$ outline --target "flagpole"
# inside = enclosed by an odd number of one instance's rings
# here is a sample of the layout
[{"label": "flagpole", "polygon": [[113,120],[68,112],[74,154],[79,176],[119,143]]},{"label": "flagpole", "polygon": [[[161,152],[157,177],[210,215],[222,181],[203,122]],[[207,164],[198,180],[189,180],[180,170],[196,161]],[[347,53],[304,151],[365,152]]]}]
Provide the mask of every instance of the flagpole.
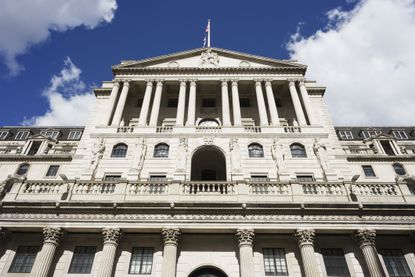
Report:
[{"label": "flagpole", "polygon": [[208,19],[208,32],[207,47],[210,48],[211,46],[211,38],[210,33],[211,35],[211,30],[210,19]]}]

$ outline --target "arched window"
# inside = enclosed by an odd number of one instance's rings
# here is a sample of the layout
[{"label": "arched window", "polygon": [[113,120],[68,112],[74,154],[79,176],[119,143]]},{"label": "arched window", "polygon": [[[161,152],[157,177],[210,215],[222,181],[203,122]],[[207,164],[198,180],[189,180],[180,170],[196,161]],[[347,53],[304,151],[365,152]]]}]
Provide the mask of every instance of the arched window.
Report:
[{"label": "arched window", "polygon": [[168,145],[164,143],[160,143],[155,146],[154,149],[153,157],[158,157],[167,158],[169,154],[169,145]]},{"label": "arched window", "polygon": [[21,164],[18,169],[16,173],[18,175],[23,175],[27,173],[30,165],[26,163],[22,164]]},{"label": "arched window", "polygon": [[402,164],[397,163],[393,164],[393,166],[394,170],[397,175],[406,175],[406,171],[403,166]]},{"label": "arched window", "polygon": [[218,127],[219,125],[218,121],[214,119],[208,118],[207,119],[203,119],[199,122],[198,126],[207,127]]},{"label": "arched window", "polygon": [[126,157],[128,146],[126,144],[122,143],[115,145],[112,150],[111,157],[119,158],[123,158]]},{"label": "arched window", "polygon": [[260,144],[254,143],[253,143],[248,146],[249,157],[252,158],[263,158],[264,156],[263,148]]},{"label": "arched window", "polygon": [[294,143],[290,145],[291,156],[295,158],[306,158],[307,156],[305,149],[305,148],[302,144],[296,143]]}]

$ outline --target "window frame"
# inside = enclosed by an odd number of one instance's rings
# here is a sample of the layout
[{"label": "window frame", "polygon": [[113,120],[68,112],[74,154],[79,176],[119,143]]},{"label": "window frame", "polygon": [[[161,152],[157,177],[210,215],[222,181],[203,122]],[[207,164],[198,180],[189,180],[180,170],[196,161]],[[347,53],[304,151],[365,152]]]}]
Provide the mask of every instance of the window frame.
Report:
[{"label": "window frame", "polygon": [[122,176],[121,174],[105,174],[105,177],[104,175],[103,181],[111,182],[115,182],[121,180]]},{"label": "window frame", "polygon": [[[49,166],[46,172],[45,177],[50,178],[57,177],[60,169],[60,165],[52,164],[54,165],[49,165]],[[55,175],[49,175],[50,171],[52,167],[57,167]]]},{"label": "window frame", "polygon": [[[67,138],[69,140],[77,140],[81,139],[83,132],[84,131],[70,131]],[[75,134],[73,135],[71,137],[71,134]],[[79,135],[76,134],[80,133],[79,134]]]},{"label": "window frame", "polygon": [[[323,261],[325,270],[326,270],[327,277],[350,277],[350,271],[343,248],[321,248],[320,251]],[[336,273],[329,272],[329,268],[333,268],[332,264],[329,265],[328,260],[330,258],[334,259],[337,262],[342,259],[341,263],[337,263],[337,266],[334,268],[342,268],[347,270],[347,273],[336,274]],[[341,255],[336,255],[336,253],[323,253],[327,250],[340,250],[339,253],[341,252]],[[342,267],[345,266],[345,268]]]},{"label": "window frame", "polygon": [[[303,144],[295,142],[290,145],[290,149],[291,157],[294,158],[307,158],[307,152],[305,146]],[[294,151],[299,151],[299,149],[301,149],[303,150],[303,154],[299,155],[294,155]],[[297,149],[292,149],[295,147],[300,147]]]},{"label": "window frame", "polygon": [[[114,145],[111,152],[111,158],[126,158],[128,151],[128,145],[124,143],[118,143]],[[116,149],[119,147],[125,147],[125,151],[124,149]]]},{"label": "window frame", "polygon": [[376,130],[362,130],[361,133],[364,138],[364,139],[368,139],[369,138],[374,137],[382,133],[382,131]]},{"label": "window frame", "polygon": [[[407,140],[408,138],[408,136],[406,132],[402,130],[393,130],[392,133],[393,134],[395,139],[400,140]],[[404,136],[401,135],[403,134]]]},{"label": "window frame", "polygon": [[[40,250],[40,246],[36,245],[19,245],[16,250],[12,261],[9,267],[8,272],[9,273],[29,273],[33,270],[33,266],[37,256]],[[27,265],[21,264],[17,269],[13,267],[17,267],[16,263],[18,258],[22,257],[22,255],[26,255],[27,256],[23,256],[24,262],[27,263],[29,258],[30,266],[30,270],[29,270]],[[23,249],[21,248],[26,248],[30,249],[31,248],[35,253],[26,253],[28,252],[23,253],[19,253],[19,249]]]},{"label": "window frame", "polygon": [[348,130],[340,130],[338,131],[339,137],[343,140],[350,140],[354,139],[352,131]]},{"label": "window frame", "polygon": [[[15,173],[16,175],[20,176],[27,175],[28,172],[30,168],[30,164],[28,163],[23,163],[19,164],[19,165]],[[25,172],[21,174],[18,173],[21,167],[25,165],[27,165],[27,168]]]},{"label": "window frame", "polygon": [[[265,156],[264,149],[262,145],[256,142],[255,142],[248,144],[248,157],[251,158],[264,158]],[[257,147],[256,149],[253,147]]]},{"label": "window frame", "polygon": [[269,179],[268,175],[264,174],[251,174],[250,177],[250,181],[253,182],[269,182]]},{"label": "window frame", "polygon": [[[370,165],[364,164],[366,165],[361,165],[361,167],[365,177],[368,178],[376,178],[377,176],[375,171],[372,165]],[[368,175],[367,174],[365,170],[365,166],[366,168],[370,168],[373,174],[373,177],[371,174],[370,176]]]},{"label": "window frame", "polygon": [[[394,163],[393,165],[392,163],[392,168],[393,166],[394,171],[397,175],[402,176],[407,175],[407,171],[403,165],[404,164],[398,163]],[[400,170],[402,170],[403,174],[399,174],[397,171],[398,171],[395,166],[397,166],[397,165],[401,167]]]},{"label": "window frame", "polygon": [[[72,255],[67,274],[91,274],[93,269],[95,258],[97,251],[97,247],[94,245],[78,245],[73,248]],[[91,261],[86,261],[86,264],[87,268],[82,270],[77,269],[74,267],[79,265],[74,265],[74,260],[77,254],[78,255],[86,255],[84,254],[92,255],[92,260],[90,256],[89,259]],[[92,250],[93,248],[93,254],[91,253],[77,253],[77,249],[81,249],[80,248]],[[83,263],[85,259],[85,257],[84,256],[83,258],[79,258]],[[86,265],[82,264],[78,266],[84,266]],[[87,271],[89,268],[89,272]]]},{"label": "window frame", "polygon": [[[155,145],[153,151],[153,158],[168,158],[170,153],[170,146],[166,143],[162,142]],[[159,147],[165,147],[167,148],[163,150],[165,151],[160,151]],[[162,155],[160,153],[166,153]]]},{"label": "window frame", "polygon": [[[299,182],[304,183],[315,182],[315,178],[313,174],[296,174],[296,181]],[[306,180],[306,178],[311,178],[308,180]],[[304,180],[301,180],[302,179]]]},{"label": "window frame", "polygon": [[[41,131],[40,134],[48,138],[57,139],[59,136],[60,132],[55,130],[51,130],[47,131]],[[50,133],[52,135],[47,135]]]},{"label": "window frame", "polygon": [[1,131],[0,132],[0,140],[6,140],[7,136],[8,137],[10,133],[9,131],[3,131],[5,130]]},{"label": "window frame", "polygon": [[[381,254],[384,264],[387,270],[390,277],[411,277],[413,276],[407,260],[402,250],[403,249],[382,248],[384,249],[379,249],[379,253]],[[390,272],[390,268],[391,268],[393,264],[396,268],[396,262],[397,262],[396,258],[398,258],[401,263],[402,270],[405,271],[406,275],[401,275],[400,273],[402,272]],[[392,265],[390,264],[389,265],[390,259],[391,259],[395,258]],[[387,251],[391,253],[391,255],[390,256],[386,256]],[[399,252],[399,255],[393,255],[392,252],[395,252],[395,254]],[[399,276],[394,274],[399,273]]]},{"label": "window frame", "polygon": [[[262,250],[263,260],[264,270],[265,276],[289,276],[289,273],[287,259],[285,251],[285,249],[283,248],[269,247],[271,248],[263,248]],[[270,271],[267,271],[267,268],[274,266],[275,271],[274,272]],[[268,254],[265,252],[269,251],[270,249],[272,252],[272,257],[267,257]],[[277,267],[277,266],[281,267],[282,271],[280,273]],[[271,258],[272,260],[272,264],[266,261],[270,259]],[[279,260],[277,264],[277,258],[284,258],[280,260]],[[276,250],[278,250],[278,255],[275,254]],[[284,272],[284,268],[285,266],[285,270]],[[268,265],[266,264],[269,263]]]},{"label": "window frame", "polygon": [[25,140],[29,137],[30,133],[30,131],[26,131],[28,130],[24,131],[17,131],[17,132],[14,138],[16,139],[14,140]]},{"label": "window frame", "polygon": [[[152,273],[154,262],[154,247],[132,247],[130,261],[128,268],[128,274],[133,275],[151,275]],[[141,258],[139,262],[139,267],[138,272],[136,271],[132,272],[133,261],[134,255],[134,250],[138,250],[141,249]],[[143,268],[143,262],[145,258],[146,257],[144,251],[146,250],[151,250],[151,254],[149,252],[148,256],[150,257],[151,256],[151,262],[149,266],[149,271],[144,271]]]}]

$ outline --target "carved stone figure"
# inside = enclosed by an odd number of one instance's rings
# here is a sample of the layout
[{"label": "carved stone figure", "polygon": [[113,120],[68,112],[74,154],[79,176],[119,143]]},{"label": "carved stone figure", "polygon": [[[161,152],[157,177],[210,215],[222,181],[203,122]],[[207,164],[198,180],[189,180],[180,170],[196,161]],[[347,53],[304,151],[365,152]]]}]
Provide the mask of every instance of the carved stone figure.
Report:
[{"label": "carved stone figure", "polygon": [[230,144],[229,146],[230,150],[231,164],[233,172],[239,172],[241,171],[240,154],[238,139],[237,138],[233,138],[230,140]]},{"label": "carved stone figure", "polygon": [[284,168],[284,162],[285,158],[283,145],[280,143],[278,139],[274,139],[273,144],[271,149],[272,155],[273,158],[276,164],[276,168],[278,172],[282,171]]},{"label": "carved stone figure", "polygon": [[211,65],[218,66],[219,62],[219,57],[217,53],[211,51],[211,49],[207,49],[206,51],[201,53],[201,64],[204,65]]},{"label": "carved stone figure", "polygon": [[143,166],[147,150],[147,147],[145,139],[142,139],[138,142],[140,143],[135,144],[135,152],[134,159],[132,165],[131,171],[133,171],[139,174],[140,174]]},{"label": "carved stone figure", "polygon": [[314,153],[316,156],[324,173],[324,175],[327,171],[329,166],[328,167],[327,151],[327,147],[324,145],[320,143],[319,139],[315,139],[313,147]]},{"label": "carved stone figure", "polygon": [[90,170],[92,170],[92,177],[94,177],[99,163],[103,156],[104,150],[105,152],[105,147],[104,140],[101,138],[99,142],[95,144],[93,149],[92,152],[92,156],[90,166]]},{"label": "carved stone figure", "polygon": [[188,147],[188,143],[187,138],[180,138],[179,147],[178,145],[177,163],[177,167],[176,167],[178,172],[184,172],[186,167],[187,157]]}]

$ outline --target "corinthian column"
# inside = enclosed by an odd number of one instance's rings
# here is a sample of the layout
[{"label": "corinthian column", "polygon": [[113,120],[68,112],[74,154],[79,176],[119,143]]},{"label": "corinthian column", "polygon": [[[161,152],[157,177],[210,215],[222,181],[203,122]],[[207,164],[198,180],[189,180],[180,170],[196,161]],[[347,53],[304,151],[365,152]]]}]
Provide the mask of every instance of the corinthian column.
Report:
[{"label": "corinthian column", "polygon": [[186,126],[194,126],[195,124],[196,104],[196,81],[192,80],[190,83],[189,95],[188,108],[188,114],[187,119]]},{"label": "corinthian column", "polygon": [[44,242],[41,250],[35,261],[34,272],[33,276],[38,277],[44,277],[48,276],[49,271],[54,257],[55,252],[62,238],[63,233],[61,228],[44,228],[43,230]]},{"label": "corinthian column", "polygon": [[313,246],[315,234],[314,230],[308,229],[298,229],[294,234],[298,241],[299,249],[300,249],[305,277],[319,277],[320,275],[318,269],[317,262],[315,257],[314,246]]},{"label": "corinthian column", "polygon": [[254,277],[254,270],[253,249],[254,231],[250,229],[238,229],[236,233],[237,238],[239,243],[240,271],[240,277]]},{"label": "corinthian column", "polygon": [[314,111],[309,98],[309,95],[305,86],[305,84],[303,80],[302,79],[299,83],[300,92],[302,97],[303,101],[306,111],[310,124],[313,125],[317,124],[315,117]]},{"label": "corinthian column", "polygon": [[179,95],[177,108],[176,121],[176,125],[179,126],[183,126],[184,122],[185,107],[186,89],[186,83],[183,79],[180,83]]},{"label": "corinthian column", "polygon": [[111,277],[112,275],[113,267],[115,259],[116,250],[117,250],[118,243],[122,235],[121,229],[116,228],[112,229],[108,228],[109,229],[103,229],[102,233],[104,242],[103,245],[102,255],[101,262],[98,273],[97,277]]},{"label": "corinthian column", "polygon": [[105,124],[110,125],[111,123],[111,117],[113,113],[115,107],[116,101],[118,95],[119,87],[119,82],[114,82],[112,90],[110,96],[107,110],[107,114],[105,116]]},{"label": "corinthian column", "polygon": [[221,91],[222,105],[222,122],[224,126],[229,126],[231,125],[230,118],[229,96],[228,91],[228,82],[225,80],[224,79],[221,83],[222,87]]},{"label": "corinthian column", "polygon": [[300,100],[296,89],[295,83],[292,79],[290,82],[289,80],[289,87],[290,93],[292,100],[295,112],[298,122],[300,126],[305,126],[306,124],[305,116],[304,115]]},{"label": "corinthian column", "polygon": [[361,249],[371,277],[385,277],[386,275],[382,267],[380,262],[375,244],[376,232],[373,230],[362,229],[355,232],[355,237],[358,241],[359,245]]},{"label": "corinthian column", "polygon": [[144,95],[140,112],[138,125],[141,126],[145,126],[147,122],[148,113],[150,104],[153,86],[153,83],[150,79],[148,82],[147,80],[146,89]]},{"label": "corinthian column", "polygon": [[153,103],[152,110],[151,112],[149,126],[157,126],[157,124],[159,113],[161,100],[163,83],[160,81],[158,81],[157,84],[154,98]]},{"label": "corinthian column", "polygon": [[255,86],[256,94],[257,104],[260,120],[260,125],[263,126],[267,126],[268,124],[268,120],[265,103],[263,95],[262,86],[261,81],[257,80],[256,82],[255,80]]},{"label": "corinthian column", "polygon": [[240,103],[239,99],[238,82],[235,80],[233,80],[232,83],[232,100],[233,116],[234,126],[242,126],[241,117]]},{"label": "corinthian column", "polygon": [[180,230],[177,228],[165,228],[162,230],[162,234],[164,241],[163,257],[162,268],[162,272],[161,277],[175,277],[176,273],[177,250],[178,242],[180,234]]},{"label": "corinthian column", "polygon": [[270,113],[271,123],[274,126],[278,126],[280,125],[278,111],[277,112],[277,107],[275,101],[274,93],[273,93],[271,81],[266,81],[265,84],[266,93],[267,97],[268,105]]},{"label": "corinthian column", "polygon": [[118,101],[117,108],[116,108],[112,122],[112,126],[119,126],[121,121],[128,94],[129,89],[129,85],[130,85],[129,81],[124,81],[122,90]]}]

